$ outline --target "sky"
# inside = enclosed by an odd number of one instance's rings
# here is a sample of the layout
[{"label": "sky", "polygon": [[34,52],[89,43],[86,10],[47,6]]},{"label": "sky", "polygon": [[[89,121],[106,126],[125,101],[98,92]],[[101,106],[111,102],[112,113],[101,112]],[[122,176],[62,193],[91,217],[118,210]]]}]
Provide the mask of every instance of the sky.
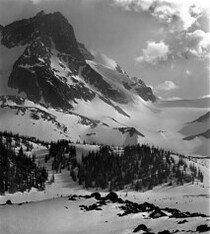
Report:
[{"label": "sky", "polygon": [[85,44],[87,48],[92,49],[105,54],[116,61],[129,75],[139,77],[148,85],[152,88],[154,93],[161,98],[167,99],[180,98],[196,98],[206,96],[210,94],[210,66],[209,62],[210,50],[210,38],[209,21],[210,5],[207,0],[0,0],[0,24],[4,26],[16,20],[33,16],[41,10],[43,10],[47,13],[59,11],[68,19],[69,23],[73,26],[77,40]]}]

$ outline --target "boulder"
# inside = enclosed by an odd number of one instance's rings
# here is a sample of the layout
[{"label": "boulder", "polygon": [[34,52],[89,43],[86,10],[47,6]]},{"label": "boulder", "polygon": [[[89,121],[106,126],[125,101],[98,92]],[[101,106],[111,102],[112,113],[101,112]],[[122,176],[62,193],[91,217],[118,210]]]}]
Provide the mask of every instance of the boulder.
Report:
[{"label": "boulder", "polygon": [[197,226],[196,231],[201,232],[205,232],[210,231],[210,227],[206,224],[202,225]]},{"label": "boulder", "polygon": [[133,231],[133,233],[136,233],[140,231],[144,231],[147,232],[148,230],[147,226],[145,224],[141,224],[137,226]]}]

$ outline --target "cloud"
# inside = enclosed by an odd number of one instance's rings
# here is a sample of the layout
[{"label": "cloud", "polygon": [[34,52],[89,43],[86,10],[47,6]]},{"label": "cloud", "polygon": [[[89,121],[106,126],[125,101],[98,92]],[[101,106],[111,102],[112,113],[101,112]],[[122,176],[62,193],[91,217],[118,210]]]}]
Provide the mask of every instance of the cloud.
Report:
[{"label": "cloud", "polygon": [[42,1],[40,0],[31,0],[31,2],[35,4],[38,4]]},{"label": "cloud", "polygon": [[168,37],[164,39],[168,45],[169,45],[171,54],[171,58],[183,58],[188,59],[192,57],[200,59],[204,59],[209,58],[210,50],[210,34],[209,32],[205,32],[201,29],[197,29],[193,31],[183,31],[168,35]]},{"label": "cloud", "polygon": [[197,20],[204,12],[209,11],[209,6],[206,0],[198,0],[200,1],[192,0],[185,1],[183,0],[113,0],[113,5],[121,8],[128,11],[133,11],[138,12],[143,11],[147,12],[156,18],[163,23],[172,23],[173,29],[180,30],[186,30],[194,24]]},{"label": "cloud", "polygon": [[167,45],[163,42],[162,41],[157,43],[153,41],[149,41],[148,43],[147,41],[147,48],[142,50],[143,54],[143,55],[136,58],[136,61],[140,63],[144,62],[152,64],[156,64],[158,62],[162,61],[166,61],[170,52],[168,45]]},{"label": "cloud", "polygon": [[208,95],[204,95],[200,97],[201,99],[204,98],[210,98],[210,94],[206,94]]},{"label": "cloud", "polygon": [[187,51],[191,54],[197,57],[203,58],[201,57],[204,57],[209,56],[210,48],[210,34],[209,32],[205,33],[204,31],[200,30],[195,30],[195,31],[187,33],[186,34],[187,47]]},{"label": "cloud", "polygon": [[174,90],[179,88],[180,87],[173,82],[171,81],[164,81],[163,83],[159,84],[156,88],[157,91],[169,91]]},{"label": "cloud", "polygon": [[63,0],[27,0],[25,1],[31,2],[35,5],[39,5],[40,3],[47,2],[58,2]]},{"label": "cloud", "polygon": [[[68,2],[68,0],[26,0],[24,1],[28,1],[34,3],[32,4],[38,5],[39,3],[46,2],[59,2],[64,1]],[[106,1],[104,0],[76,0],[82,4],[88,5],[88,4],[97,2]],[[20,1],[21,0],[16,0],[16,1]],[[22,0],[23,2],[24,0]]]},{"label": "cloud", "polygon": [[171,40],[170,37],[167,41],[170,46],[172,54],[176,57],[183,57],[187,59],[190,57],[193,57],[201,59],[209,58],[210,48],[210,33],[208,32],[204,32],[204,31],[200,29],[196,29],[196,30],[188,32],[182,32],[175,34],[177,35],[172,35],[173,37]]},{"label": "cloud", "polygon": [[192,70],[191,72],[188,68],[185,72],[186,75],[189,76],[192,74]]},{"label": "cloud", "polygon": [[[203,16],[206,20],[208,17],[209,9],[209,5],[206,0],[198,0],[200,1],[190,0],[186,1],[182,0],[113,0],[114,6],[120,7],[125,10],[129,11],[142,12],[142,11],[146,12],[159,21],[164,26],[162,31],[159,33],[164,37],[162,44],[155,42],[148,42],[146,49],[142,50],[143,54],[136,59],[139,63],[144,61],[152,64],[156,64],[158,60],[165,61],[169,58],[186,58],[193,57],[197,58],[202,59],[209,57],[210,51],[210,33],[205,31],[201,24],[200,20]],[[169,56],[169,47],[171,56]],[[167,45],[167,47],[163,45]]]}]

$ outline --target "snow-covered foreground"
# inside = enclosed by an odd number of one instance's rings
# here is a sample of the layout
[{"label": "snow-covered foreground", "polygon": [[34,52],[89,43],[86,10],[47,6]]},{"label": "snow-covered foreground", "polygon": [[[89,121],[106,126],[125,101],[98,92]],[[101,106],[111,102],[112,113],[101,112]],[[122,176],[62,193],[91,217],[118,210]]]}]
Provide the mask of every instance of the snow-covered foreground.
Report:
[{"label": "snow-covered foreground", "polygon": [[[125,234],[132,233],[135,228],[141,224],[145,224],[154,234],[164,230],[168,230],[172,233],[179,229],[178,233],[191,233],[196,231],[197,226],[206,224],[209,226],[210,217],[170,218],[168,216],[155,219],[148,217],[151,212],[143,212],[132,213],[121,217],[116,214],[124,212],[119,207],[123,204],[108,202],[98,210],[85,211],[81,209],[80,205],[89,206],[97,203],[95,198],[86,199],[83,197],[78,197],[74,200],[69,200],[69,196],[73,194],[82,195],[90,195],[93,191],[84,189],[71,179],[69,171],[63,169],[62,173],[54,174],[55,179],[54,183],[46,185],[45,191],[38,191],[33,188],[30,192],[11,194],[7,194],[4,196],[0,196],[0,231],[1,234],[27,234],[48,233],[52,234],[77,233],[116,233]],[[128,190],[118,191],[118,197],[127,200],[140,204],[147,202],[159,207],[163,209],[167,207],[172,208],[176,208],[182,212],[199,213],[210,215],[209,202],[210,187],[209,186],[209,159],[202,159],[194,159],[195,165],[201,169],[204,174],[204,183],[187,184],[180,186],[170,186],[164,185],[156,187],[152,190],[141,192],[136,192]],[[49,171],[49,177],[52,175],[50,159],[45,165],[43,156],[48,152],[44,149],[37,152],[37,162],[47,167]],[[12,201],[13,205],[4,205],[8,199]],[[100,191],[101,196],[106,196],[107,191]],[[184,220],[188,220],[180,224],[177,223]]]},{"label": "snow-covered foreground", "polygon": [[90,205],[97,204],[96,198],[91,198],[87,199],[82,197],[72,201],[66,197],[64,198],[60,198],[37,202],[18,205],[7,205],[0,208],[0,229],[2,234],[12,234],[16,233],[27,234],[48,233],[52,234],[65,233],[114,233],[125,234],[132,233],[135,228],[141,224],[145,224],[154,233],[158,233],[159,231],[168,230],[172,233],[176,231],[179,233],[187,233],[185,232],[193,233],[199,225],[209,224],[210,219],[206,217],[176,218],[170,218],[166,216],[158,218],[152,218],[148,216],[152,213],[150,212],[144,212],[132,213],[121,217],[117,215],[124,213],[120,208],[122,204],[116,203],[109,201],[98,210],[97,209],[86,211],[79,206],[89,207]]}]

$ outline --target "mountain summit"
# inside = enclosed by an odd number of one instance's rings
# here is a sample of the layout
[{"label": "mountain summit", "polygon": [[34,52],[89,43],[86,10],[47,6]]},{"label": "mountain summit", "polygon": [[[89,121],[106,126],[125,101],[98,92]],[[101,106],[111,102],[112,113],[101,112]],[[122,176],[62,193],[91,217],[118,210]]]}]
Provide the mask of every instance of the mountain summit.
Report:
[{"label": "mountain summit", "polygon": [[73,28],[66,18],[59,12],[48,14],[42,11],[31,18],[17,21],[5,26],[0,26],[0,53],[2,57],[0,65],[0,131],[9,131],[23,135],[49,141],[61,139],[69,139],[75,142],[82,141],[89,143],[96,143],[114,145],[130,145],[140,143],[147,143],[178,152],[200,152],[207,155],[209,142],[209,136],[205,133],[208,129],[204,123],[192,123],[195,130],[189,132],[187,123],[200,117],[207,113],[209,102],[204,100],[166,101],[157,99],[150,88],[138,77],[131,77],[114,60],[99,52],[86,48],[84,44],[77,41]]},{"label": "mountain summit", "polygon": [[[48,105],[65,109],[72,108],[73,104],[77,102],[76,100],[81,99],[90,101],[98,95],[107,101],[114,101],[118,103],[128,103],[129,99],[126,93],[122,88],[114,87],[113,82],[109,82],[95,69],[86,62],[88,51],[83,45],[76,40],[75,34],[73,28],[66,19],[59,11],[51,14],[46,14],[42,11],[32,18],[17,21],[2,28],[2,37],[1,42],[5,47],[10,48],[24,46],[24,51],[15,62],[12,70],[9,76],[8,84],[11,88],[18,89],[19,92],[24,92],[28,99],[37,102],[43,101]],[[150,89],[144,85],[136,88],[138,94],[144,99],[154,101],[155,98]],[[130,78],[125,76],[124,88],[130,90],[133,83]],[[94,56],[91,57],[89,51],[89,57],[94,61]],[[117,80],[114,82],[121,82]]]}]

